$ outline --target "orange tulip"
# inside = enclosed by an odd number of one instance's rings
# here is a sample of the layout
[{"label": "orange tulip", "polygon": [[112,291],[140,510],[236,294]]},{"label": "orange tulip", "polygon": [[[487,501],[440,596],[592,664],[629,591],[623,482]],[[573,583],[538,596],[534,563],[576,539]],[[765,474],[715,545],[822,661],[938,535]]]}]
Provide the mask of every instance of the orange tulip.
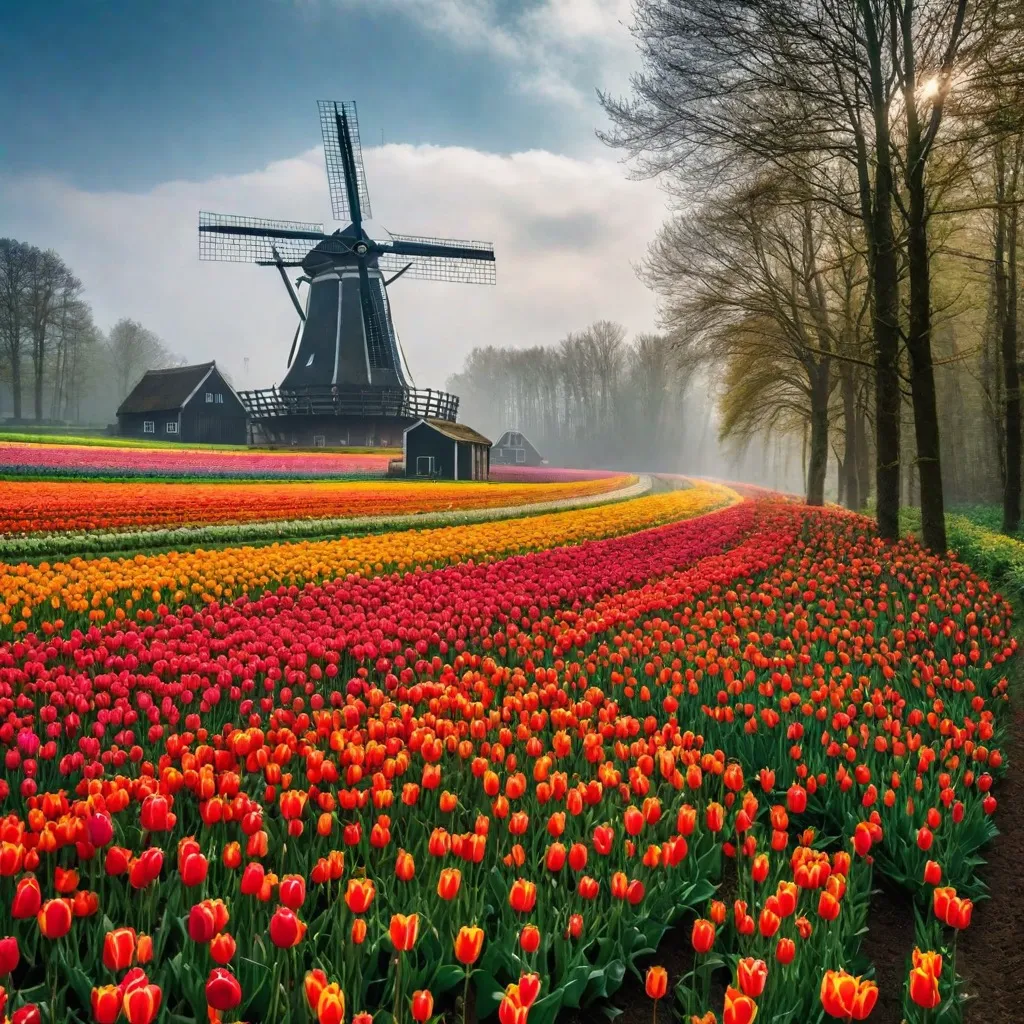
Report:
[{"label": "orange tulip", "polygon": [[414,946],[417,940],[419,919],[416,913],[410,915],[394,914],[391,919],[389,929],[390,939],[396,951],[410,951]]},{"label": "orange tulip", "polygon": [[922,952],[916,947],[913,952],[913,963],[908,982],[909,993],[913,1002],[925,1009],[934,1009],[940,1002],[939,978],[942,968],[942,956],[932,951]]},{"label": "orange tulip", "polygon": [[211,941],[209,947],[211,958],[218,964],[223,966],[228,964],[234,957],[237,946],[235,939],[228,933],[220,932],[215,935]]},{"label": "orange tulip", "polygon": [[754,1000],[737,989],[729,986],[726,991],[724,1005],[723,1024],[751,1024],[756,1017],[758,1008]]},{"label": "orange tulip", "polygon": [[375,886],[372,880],[352,878],[348,881],[345,898],[348,907],[353,913],[362,914],[366,912],[372,903],[375,895]]},{"label": "orange tulip", "polygon": [[455,955],[459,962],[467,966],[473,964],[480,955],[484,938],[484,932],[482,928],[474,926],[462,926],[455,939],[454,946]]},{"label": "orange tulip", "polygon": [[851,976],[844,970],[828,970],[823,977],[820,993],[821,1002],[825,1012],[831,1016],[847,1020],[864,1020],[869,1016],[878,998],[878,989],[874,982]]},{"label": "orange tulip", "polygon": [[322,988],[317,999],[316,1012],[318,1024],[341,1024],[344,1018],[345,1010],[345,999],[343,991],[337,983],[329,983]]},{"label": "orange tulip", "polygon": [[328,984],[327,977],[324,971],[320,969],[315,969],[306,973],[303,984],[304,992],[310,1010],[316,1012],[317,1005],[321,994]]},{"label": "orange tulip", "polygon": [[446,868],[441,871],[437,887],[437,892],[439,897],[444,900],[449,901],[455,898],[459,891],[461,884],[461,871],[457,868]]},{"label": "orange tulip", "polygon": [[694,950],[699,954],[706,954],[712,947],[715,941],[716,931],[715,925],[707,919],[695,919],[693,926],[691,939]]},{"label": "orange tulip", "polygon": [[517,879],[513,884],[510,891],[509,901],[511,908],[520,913],[528,913],[532,911],[536,901],[536,884],[523,879]]},{"label": "orange tulip", "polygon": [[408,853],[404,850],[400,850],[397,856],[395,871],[396,876],[402,881],[407,882],[412,880],[415,875],[415,863],[412,855]]},{"label": "orange tulip", "polygon": [[647,970],[645,981],[645,990],[648,997],[654,1000],[660,1000],[666,995],[667,989],[667,972],[665,968],[660,966],[652,966]]}]

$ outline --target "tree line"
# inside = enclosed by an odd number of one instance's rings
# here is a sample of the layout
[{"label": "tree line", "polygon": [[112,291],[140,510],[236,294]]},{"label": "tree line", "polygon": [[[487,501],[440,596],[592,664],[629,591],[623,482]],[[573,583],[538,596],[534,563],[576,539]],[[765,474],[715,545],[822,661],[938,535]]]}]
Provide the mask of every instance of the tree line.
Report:
[{"label": "tree line", "polygon": [[105,333],[96,324],[81,282],[58,253],[10,238],[0,238],[0,418],[12,423],[29,422],[95,423],[111,421],[118,404],[147,369],[174,365],[180,362],[154,333],[130,317],[120,319]]},{"label": "tree line", "polygon": [[601,95],[612,126],[601,137],[630,154],[636,174],[660,176],[672,198],[672,214],[649,251],[641,271],[659,296],[665,328],[686,365],[708,367],[717,383],[722,433],[741,439],[782,432],[807,447],[807,501],[820,504],[832,492],[853,509],[874,501],[882,536],[897,537],[901,503],[920,503],[924,540],[935,549],[945,549],[944,504],[1000,490],[1006,530],[1018,529],[1021,515],[1021,421],[1018,331],[1019,210],[1024,136],[1024,29],[1017,3],[1003,0],[636,0],[634,32],[643,61],[627,98]]},{"label": "tree line", "polygon": [[729,472],[755,482],[784,487],[798,467],[798,455],[787,437],[780,443],[755,441],[750,450],[722,453],[717,443],[717,413],[703,378],[681,359],[673,338],[666,334],[641,333],[628,340],[625,326],[601,319],[553,344],[521,349],[491,346],[473,349],[460,372],[448,378],[447,388],[460,396],[460,417],[496,441],[506,429],[522,430],[549,462],[556,465],[715,473]]}]

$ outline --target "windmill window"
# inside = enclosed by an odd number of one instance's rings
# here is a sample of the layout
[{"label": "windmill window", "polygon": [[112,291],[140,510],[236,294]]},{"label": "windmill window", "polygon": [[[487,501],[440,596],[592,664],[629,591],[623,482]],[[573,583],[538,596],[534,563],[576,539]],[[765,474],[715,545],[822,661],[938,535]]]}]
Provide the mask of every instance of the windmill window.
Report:
[{"label": "windmill window", "polygon": [[428,456],[417,456],[416,463],[416,476],[433,476],[435,461],[434,456],[426,455]]},{"label": "windmill window", "polygon": [[521,434],[514,432],[510,434],[510,444],[514,447],[522,445],[522,439]]},{"label": "windmill window", "polygon": [[208,391],[205,395],[205,402],[208,404],[214,404],[214,394]]},{"label": "windmill window", "polygon": [[166,432],[170,434],[178,434],[178,423],[175,421],[168,421],[166,425]]},{"label": "windmill window", "polygon": [[216,393],[215,398],[215,404],[223,404],[223,393]]},{"label": "windmill window", "polygon": [[526,457],[525,449],[521,448],[515,448],[515,455],[516,463],[525,463]]},{"label": "windmill window", "polygon": [[155,422],[150,420],[146,420],[143,424],[143,429],[144,433],[155,433]]},{"label": "windmill window", "polygon": [[311,353],[309,357],[306,364],[307,368],[312,366],[314,359],[315,353]]},{"label": "windmill window", "polygon": [[314,435],[313,441],[314,447],[325,447],[325,435]]}]

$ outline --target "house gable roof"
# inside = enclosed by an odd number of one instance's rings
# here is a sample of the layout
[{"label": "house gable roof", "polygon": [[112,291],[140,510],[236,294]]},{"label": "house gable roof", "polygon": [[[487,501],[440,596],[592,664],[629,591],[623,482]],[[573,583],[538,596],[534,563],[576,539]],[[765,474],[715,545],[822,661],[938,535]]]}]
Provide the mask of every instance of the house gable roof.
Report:
[{"label": "house gable roof", "polygon": [[511,434],[515,433],[519,435],[522,445],[530,447],[534,452],[539,452],[535,445],[531,442],[527,435],[520,430],[506,430],[495,444],[498,446],[503,446],[514,447],[511,443]]},{"label": "house gable roof", "polygon": [[207,363],[147,371],[118,408],[117,414],[147,413],[181,408],[198,389],[215,367],[215,361]]},{"label": "house gable roof", "polygon": [[405,435],[423,425],[429,426],[440,433],[456,441],[476,443],[491,446],[492,442],[482,434],[463,424],[454,423],[444,420],[429,418],[423,418],[405,429]]}]

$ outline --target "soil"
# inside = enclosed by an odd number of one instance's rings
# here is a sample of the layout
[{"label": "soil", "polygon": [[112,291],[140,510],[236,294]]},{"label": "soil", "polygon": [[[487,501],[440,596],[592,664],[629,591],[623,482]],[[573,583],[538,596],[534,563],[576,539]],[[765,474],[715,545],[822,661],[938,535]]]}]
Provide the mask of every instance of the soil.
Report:
[{"label": "soil", "polygon": [[[1024,848],[1024,688],[1019,675],[1012,696],[1012,720],[1005,750],[1010,769],[994,790],[999,802],[995,817],[1001,834],[982,852],[988,862],[981,873],[989,888],[989,899],[976,903],[971,925],[960,937],[958,948],[958,968],[966,983],[966,990],[971,999],[965,1008],[964,1024],[1015,1024],[1023,1019],[1021,981],[1024,976],[1024,887],[1021,880],[1021,852]],[[1020,643],[1024,632],[1024,603],[1019,596],[1013,603],[1017,612],[1016,632]],[[1024,658],[1024,651],[1016,656]]]}]

